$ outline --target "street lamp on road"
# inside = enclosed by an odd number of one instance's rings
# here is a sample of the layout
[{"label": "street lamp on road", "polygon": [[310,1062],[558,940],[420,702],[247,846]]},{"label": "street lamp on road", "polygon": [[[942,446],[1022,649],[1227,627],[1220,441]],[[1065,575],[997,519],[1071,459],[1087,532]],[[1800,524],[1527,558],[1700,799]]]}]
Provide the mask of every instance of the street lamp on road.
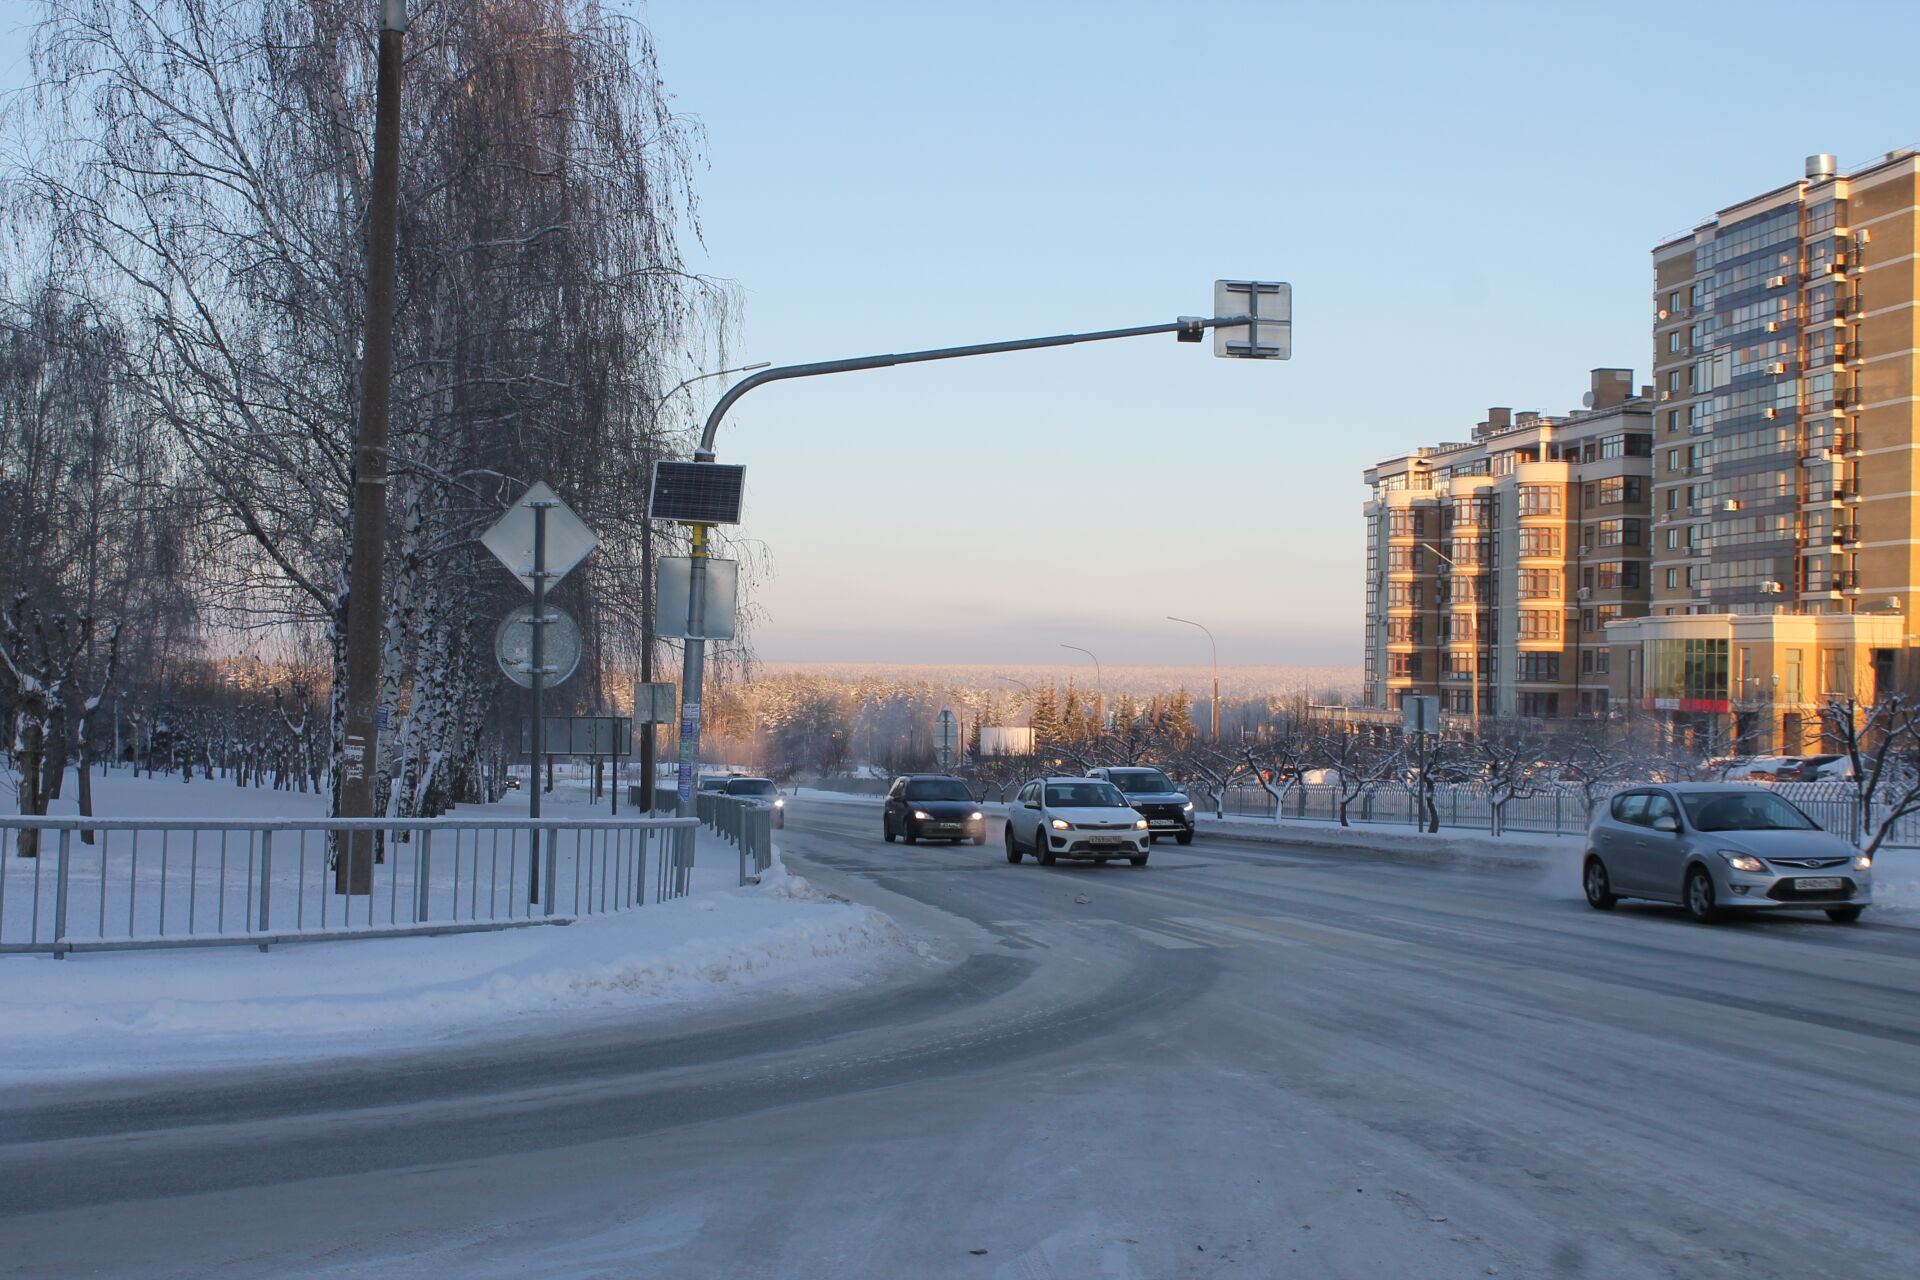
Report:
[{"label": "street lamp on road", "polygon": [[1096,722],[1098,722],[1100,705],[1104,703],[1104,681],[1101,665],[1096,655],[1086,648],[1075,645],[1062,643],[1061,647],[1068,648],[1086,654],[1094,663],[1096,670],[1096,694],[1099,701],[1096,708]]},{"label": "street lamp on road", "polygon": [[1202,624],[1191,620],[1166,615],[1168,620],[1195,626],[1203,631],[1209,640],[1212,654],[1212,683],[1211,728],[1212,740],[1217,744],[1220,739],[1220,695],[1218,677],[1217,646],[1210,630]]},{"label": "street lamp on road", "polygon": [[[1481,710],[1480,700],[1481,694],[1480,661],[1481,640],[1479,625],[1478,597],[1480,578],[1475,577],[1467,598],[1470,641],[1471,714],[1475,736],[1479,734]],[[1449,567],[1457,578],[1459,567],[1456,562],[1432,544],[1424,541],[1418,544],[1426,548]]]}]

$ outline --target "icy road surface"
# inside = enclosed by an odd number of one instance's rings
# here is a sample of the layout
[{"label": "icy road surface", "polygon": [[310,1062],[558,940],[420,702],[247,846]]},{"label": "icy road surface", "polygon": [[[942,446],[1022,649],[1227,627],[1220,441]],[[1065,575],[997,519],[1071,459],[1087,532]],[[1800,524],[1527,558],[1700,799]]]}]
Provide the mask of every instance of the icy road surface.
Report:
[{"label": "icy road surface", "polygon": [[1888,918],[1843,928],[1814,915],[1699,928],[1667,908],[1589,912],[1567,867],[1548,875],[1446,870],[1204,836],[1193,846],[1158,845],[1149,868],[1006,865],[994,822],[987,847],[881,844],[873,808],[797,802],[784,837],[798,869],[820,886],[878,906],[955,962],[848,1000],[804,999],[732,1008],[697,1023],[594,1029],[477,1051],[300,1070],[267,1069],[122,1093],[103,1086],[14,1088],[0,1100],[0,1275],[436,1277],[1148,1278],[1759,1277],[1911,1278],[1920,1254],[1920,931]]}]

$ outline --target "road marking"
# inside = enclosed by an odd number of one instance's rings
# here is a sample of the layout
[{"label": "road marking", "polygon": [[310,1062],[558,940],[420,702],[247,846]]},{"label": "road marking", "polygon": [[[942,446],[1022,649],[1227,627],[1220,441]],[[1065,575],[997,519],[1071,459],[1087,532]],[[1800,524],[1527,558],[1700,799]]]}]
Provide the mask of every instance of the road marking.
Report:
[{"label": "road marking", "polygon": [[1154,923],[1156,927],[1176,936],[1191,938],[1211,947],[1224,948],[1239,947],[1246,938],[1211,921],[1193,917],[1157,918]]},{"label": "road marking", "polygon": [[1311,928],[1269,917],[1262,918],[1238,916],[1231,916],[1222,918],[1230,923],[1299,941],[1328,946],[1350,946],[1362,943],[1379,946],[1393,946],[1406,945],[1403,939],[1382,937],[1327,926]]},{"label": "road marking", "polygon": [[1156,946],[1166,949],[1204,949],[1208,944],[1189,940],[1135,925],[1120,923],[1120,927]]}]

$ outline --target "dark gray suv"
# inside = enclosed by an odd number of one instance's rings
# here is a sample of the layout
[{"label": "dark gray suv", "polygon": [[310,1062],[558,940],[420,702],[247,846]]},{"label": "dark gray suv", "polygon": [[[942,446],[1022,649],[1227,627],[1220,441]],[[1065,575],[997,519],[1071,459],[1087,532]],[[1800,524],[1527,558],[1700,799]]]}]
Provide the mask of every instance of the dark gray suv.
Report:
[{"label": "dark gray suv", "polygon": [[1801,810],[1765,786],[1718,783],[1683,783],[1630,788],[1598,806],[1589,829],[1581,879],[1588,903],[1598,910],[1610,910],[1621,897],[1678,903],[1697,921],[1712,922],[1729,910],[1824,910],[1830,919],[1847,924],[1857,919],[1871,898],[1871,859],[1844,840],[1823,830]]}]

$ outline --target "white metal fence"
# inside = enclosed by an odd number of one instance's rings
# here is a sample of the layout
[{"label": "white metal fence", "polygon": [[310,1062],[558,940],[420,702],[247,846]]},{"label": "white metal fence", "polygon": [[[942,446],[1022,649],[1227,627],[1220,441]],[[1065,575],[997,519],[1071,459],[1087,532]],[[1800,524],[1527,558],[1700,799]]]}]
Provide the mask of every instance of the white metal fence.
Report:
[{"label": "white metal fence", "polygon": [[[73,951],[277,942],[463,932],[551,923],[642,906],[651,880],[653,902],[685,895],[689,890],[697,823],[692,819],[330,819],[182,820],[0,817],[0,953]],[[360,848],[358,884],[335,875],[350,840]]]},{"label": "white metal fence", "polygon": [[695,797],[698,819],[738,846],[740,861],[739,884],[744,884],[771,866],[773,810],[766,801],[709,792],[698,792]]},{"label": "white metal fence", "polygon": [[[1534,794],[1513,799],[1505,807],[1502,826],[1508,831],[1566,834],[1584,833],[1589,822],[1585,795],[1579,788],[1557,783]],[[1844,782],[1774,783],[1770,789],[1795,803],[1824,828],[1849,839],[1856,839],[1859,829],[1857,796]],[[1349,823],[1416,826],[1418,800],[1413,788],[1401,782],[1368,787],[1348,805]],[[1484,784],[1443,784],[1434,789],[1441,827],[1491,830],[1493,805]],[[1339,788],[1329,785],[1298,785],[1287,788],[1279,806],[1281,819],[1339,820]],[[1228,787],[1219,797],[1219,808],[1230,816],[1275,817],[1276,800],[1260,787]],[[1898,822],[1887,843],[1898,846],[1920,846],[1920,814]],[[1196,787],[1192,793],[1203,814],[1214,812],[1213,795]],[[1619,783],[1598,791],[1599,800],[1640,783]]]}]

